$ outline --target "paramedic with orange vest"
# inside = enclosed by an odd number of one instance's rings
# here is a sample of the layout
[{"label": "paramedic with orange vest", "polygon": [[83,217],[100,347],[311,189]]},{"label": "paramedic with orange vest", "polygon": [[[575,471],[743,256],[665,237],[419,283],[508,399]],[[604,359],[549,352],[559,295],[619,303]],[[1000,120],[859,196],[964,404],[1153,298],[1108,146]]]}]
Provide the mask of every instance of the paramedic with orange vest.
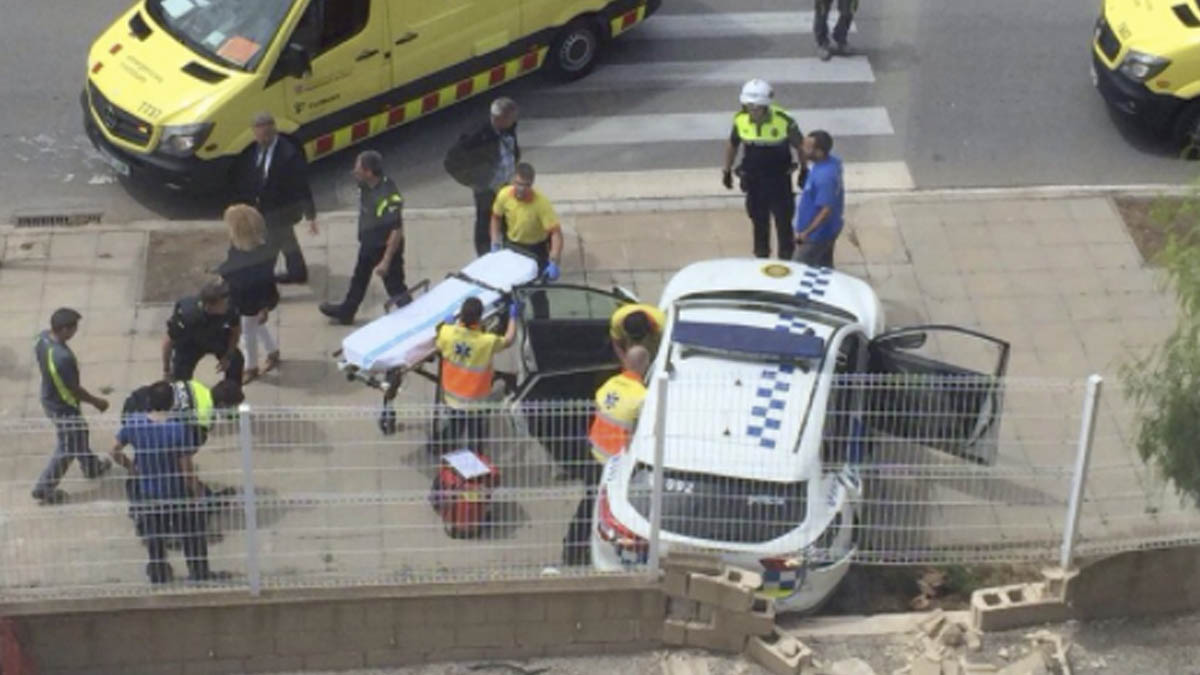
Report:
[{"label": "paramedic with orange vest", "polygon": [[587,462],[582,473],[587,489],[574,515],[564,539],[563,562],[567,565],[590,565],[589,546],[593,507],[597,487],[601,478],[603,465],[608,459],[621,453],[628,445],[646,394],[643,379],[650,362],[648,349],[638,344],[628,349],[623,360],[624,371],[606,381],[598,390],[596,396],[596,412],[590,427],[589,442],[594,462]]},{"label": "paramedic with orange vest", "polygon": [[494,370],[493,359],[495,354],[510,346],[514,340],[520,305],[514,302],[510,307],[510,318],[506,332],[503,336],[484,331],[481,327],[483,304],[477,297],[470,297],[463,302],[458,323],[443,323],[437,328],[436,347],[441,357],[440,385],[447,414],[446,427],[440,437],[439,449],[443,451],[465,433],[464,446],[478,451],[485,434],[486,421],[480,413],[491,393]]},{"label": "paramedic with orange vest", "polygon": [[645,346],[649,353],[649,358],[653,360],[667,319],[662,310],[652,305],[637,303],[631,303],[622,306],[615,311],[610,320],[610,337],[618,358],[623,361],[626,350],[635,345]]}]

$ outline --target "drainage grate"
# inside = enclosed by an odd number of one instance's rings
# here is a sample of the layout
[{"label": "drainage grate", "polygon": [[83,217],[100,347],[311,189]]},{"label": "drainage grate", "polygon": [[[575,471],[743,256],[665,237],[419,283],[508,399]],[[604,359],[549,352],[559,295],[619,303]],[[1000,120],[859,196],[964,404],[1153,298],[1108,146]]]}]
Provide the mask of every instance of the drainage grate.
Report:
[{"label": "drainage grate", "polygon": [[87,210],[79,210],[77,211],[26,211],[14,213],[13,219],[16,227],[41,227],[64,226],[76,226],[101,223],[103,212]]}]

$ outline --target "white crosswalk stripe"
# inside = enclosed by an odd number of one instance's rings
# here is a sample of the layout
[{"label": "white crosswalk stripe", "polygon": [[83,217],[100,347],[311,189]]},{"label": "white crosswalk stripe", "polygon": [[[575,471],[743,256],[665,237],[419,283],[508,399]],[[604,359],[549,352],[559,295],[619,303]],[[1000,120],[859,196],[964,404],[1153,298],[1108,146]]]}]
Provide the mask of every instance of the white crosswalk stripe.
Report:
[{"label": "white crosswalk stripe", "polygon": [[700,61],[623,64],[608,64],[569,86],[574,90],[597,90],[667,84],[674,86],[702,86],[740,84],[751,78],[762,78],[776,85],[814,83],[871,83],[876,80],[866,57],[839,58],[825,63],[814,57],[770,59],[745,59],[733,61]]},{"label": "white crosswalk stripe", "polygon": [[[547,119],[542,119],[523,133],[522,142],[529,147],[569,147],[590,145],[643,144],[659,141],[709,141],[726,138],[732,126],[733,112],[715,113],[671,113]],[[836,137],[894,134],[887,110],[882,107],[853,108],[803,109],[794,112],[797,123],[802,130],[823,129]]]},{"label": "white crosswalk stripe", "polygon": [[[552,166],[566,157],[589,156],[590,151],[554,154],[555,150],[588,147],[602,149],[599,156],[619,159],[619,166],[593,166],[585,173],[540,172],[538,182],[556,200],[731,196],[719,183],[719,166],[671,166],[673,156],[687,162],[702,161],[694,154],[681,154],[685,144],[711,144],[715,149],[728,138],[736,108],[736,93],[745,81],[759,77],[775,85],[782,106],[801,100],[811,105],[814,99],[803,95],[808,85],[818,85],[835,98],[827,106],[789,109],[802,130],[824,129],[832,135],[844,159],[847,190],[911,190],[915,184],[906,163],[887,153],[902,152],[899,142],[885,141],[897,132],[886,107],[867,105],[852,107],[856,102],[873,100],[870,91],[877,79],[867,56],[840,57],[820,62],[811,43],[813,13],[806,10],[693,14],[657,14],[612,45],[618,51],[626,41],[640,45],[630,54],[669,54],[674,58],[629,63],[630,57],[603,64],[587,77],[559,89],[566,94],[582,93],[597,106],[586,108],[587,116],[532,117],[522,124],[522,145],[532,150],[530,157],[546,157]],[[679,61],[679,45],[665,45],[663,50],[645,48],[648,41],[676,42],[794,35],[801,47],[783,52],[797,56],[772,56]],[[709,110],[692,106],[700,89],[727,91],[723,96],[712,97]],[[640,92],[654,88],[653,107],[642,104]],[[616,100],[632,101],[633,111],[616,106]],[[792,44],[791,40],[773,40],[776,55],[780,44]]]},{"label": "white crosswalk stripe", "polygon": [[[643,26],[626,34],[622,39],[635,40],[690,39],[705,38],[728,38],[798,34],[811,34],[814,18],[813,11],[795,11],[791,12],[740,12],[701,14],[657,14]],[[857,32],[852,24],[851,33]]]}]

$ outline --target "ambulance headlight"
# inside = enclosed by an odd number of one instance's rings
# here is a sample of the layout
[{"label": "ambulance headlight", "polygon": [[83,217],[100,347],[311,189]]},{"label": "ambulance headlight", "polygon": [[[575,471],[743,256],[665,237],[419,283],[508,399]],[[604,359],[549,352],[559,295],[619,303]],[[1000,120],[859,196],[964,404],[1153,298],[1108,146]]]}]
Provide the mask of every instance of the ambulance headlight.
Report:
[{"label": "ambulance headlight", "polygon": [[1130,49],[1119,67],[1120,72],[1132,79],[1143,82],[1159,74],[1169,66],[1170,61],[1164,58]]},{"label": "ambulance headlight", "polygon": [[211,131],[213,125],[209,123],[201,124],[179,125],[171,125],[164,127],[162,137],[159,144],[159,150],[163,153],[179,157],[187,157],[193,155],[200,146],[206,139]]}]

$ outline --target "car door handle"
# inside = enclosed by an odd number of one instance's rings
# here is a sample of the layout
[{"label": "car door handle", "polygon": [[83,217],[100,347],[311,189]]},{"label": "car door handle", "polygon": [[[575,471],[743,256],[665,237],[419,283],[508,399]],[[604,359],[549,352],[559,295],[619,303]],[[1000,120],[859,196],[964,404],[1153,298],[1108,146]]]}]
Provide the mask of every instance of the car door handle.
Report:
[{"label": "car door handle", "polygon": [[356,57],[356,61],[362,61],[367,59],[379,53],[379,49],[366,49],[359,53]]},{"label": "car door handle", "polygon": [[409,31],[401,36],[395,40],[395,44],[398,45],[406,43],[411,41],[417,38],[420,35],[416,32]]}]

